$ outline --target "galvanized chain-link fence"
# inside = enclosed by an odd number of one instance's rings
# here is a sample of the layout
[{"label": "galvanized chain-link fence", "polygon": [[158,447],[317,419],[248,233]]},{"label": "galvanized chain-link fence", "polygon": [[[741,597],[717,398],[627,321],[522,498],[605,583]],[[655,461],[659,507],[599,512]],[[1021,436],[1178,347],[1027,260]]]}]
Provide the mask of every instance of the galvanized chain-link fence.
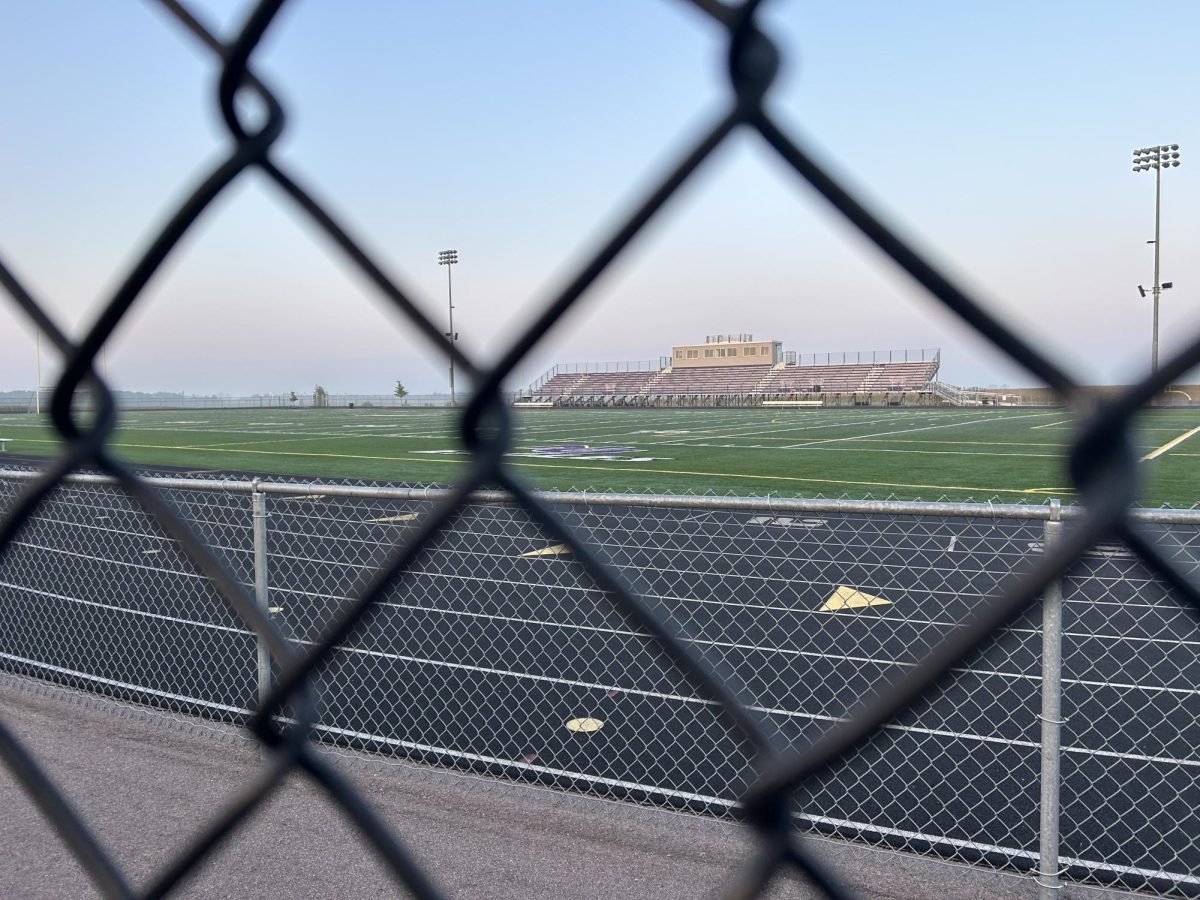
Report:
[{"label": "galvanized chain-link fence", "polygon": [[[1191,839],[1200,818],[1200,714],[1192,676],[1200,664],[1191,618],[1124,545],[1100,544],[1049,587],[1046,599],[997,632],[906,714],[797,792],[791,813],[797,829],[1011,869],[1053,873],[1187,897],[1200,891],[1200,855]],[[720,815],[735,815],[756,767],[752,750],[663,655],[646,629],[611,606],[565,544],[550,541],[504,493],[477,494],[377,602],[371,615],[333,651],[317,682],[322,703],[311,733],[319,743],[621,799]],[[975,608],[1044,555],[1073,507],[561,493],[539,496],[639,591],[648,605],[708,666],[737,680],[744,701],[777,746],[805,746],[842,723],[864,697],[905,676],[939,641],[969,621]],[[242,624],[172,539],[105,476],[75,476],[54,493],[11,545],[0,583],[6,601],[0,669],[170,711],[237,724],[247,722],[279,677],[264,641]],[[308,651],[384,563],[392,546],[431,514],[444,489],[189,478],[149,478],[293,645]],[[1200,560],[1200,511],[1140,511],[1134,516],[1157,523],[1175,559]],[[0,510],[10,507],[35,473],[0,469]]]},{"label": "galvanized chain-link fence", "polygon": [[[81,339],[74,342],[2,262],[0,279],[16,304],[67,361],[54,393],[52,417],[64,449],[7,508],[0,530],[0,569],[7,569],[72,471],[94,464],[117,480],[130,506],[152,517],[172,543],[157,549],[193,574],[192,590],[206,599],[215,622],[266,648],[279,669],[270,692],[257,706],[247,725],[270,752],[262,772],[142,891],[155,896],[169,891],[291,773],[305,773],[349,814],[398,878],[418,897],[440,896],[424,870],[309,741],[324,691],[339,675],[339,647],[355,645],[388,613],[390,596],[420,583],[419,568],[438,553],[452,553],[456,527],[479,515],[466,501],[484,485],[505,491],[524,512],[532,533],[571,549],[574,570],[591,581],[597,626],[637,630],[662,693],[689,691],[689,717],[718,720],[729,734],[727,749],[699,765],[705,770],[737,756],[746,760],[741,815],[758,836],[757,848],[729,889],[731,896],[756,896],[782,867],[795,866],[832,898],[848,895],[805,849],[792,828],[791,806],[815,794],[883,728],[922,716],[950,672],[994,640],[1100,540],[1120,540],[1169,591],[1171,601],[1200,606],[1196,582],[1128,512],[1139,475],[1128,435],[1134,413],[1200,361],[1200,335],[1153,374],[1098,407],[1085,404],[1070,373],[971,299],[842,188],[773,118],[764,103],[779,66],[778,50],[758,23],[759,0],[728,5],[712,0],[693,0],[691,5],[727,38],[730,92],[727,110],[507,349],[496,364],[484,369],[465,356],[366,253],[311,191],[272,157],[271,147],[284,130],[285,112],[249,64],[284,0],[261,0],[229,43],[223,43],[178,0],[159,0],[168,15],[211,52],[221,71],[217,99],[231,139],[228,153],[185,199],[142,253]],[[838,708],[840,719],[785,746],[768,711],[754,707],[737,671],[718,671],[711,652],[683,627],[691,620],[668,617],[642,580],[653,576],[652,555],[634,554],[630,568],[615,567],[553,508],[535,497],[502,460],[512,431],[500,384],[728,136],[738,130],[754,132],[839,213],[953,313],[1077,407],[1083,425],[1070,451],[1071,475],[1087,513],[1033,564],[967,609],[958,627],[917,640],[902,675]],[[114,403],[94,364],[101,349],[175,246],[213,200],[251,168],[260,171],[298,213],[312,220],[345,258],[477,387],[460,423],[471,462],[464,477],[353,584],[352,603],[295,624],[309,629],[311,644],[289,641],[274,613],[261,609],[246,586],[245,531],[238,540],[244,554],[215,550],[162,493],[116,458],[107,445],[115,423]],[[134,895],[125,876],[20,742],[0,722],[0,755],[101,890],[110,897]],[[246,126],[234,101],[241,91],[257,95],[267,110],[262,127]],[[396,699],[415,723],[421,721],[431,698],[424,694]],[[81,418],[72,415],[72,400],[80,389],[91,393],[95,412]],[[161,575],[142,562],[146,591],[161,587]],[[229,658],[230,680],[253,678],[236,659]],[[169,673],[179,660],[160,658],[154,672]],[[1115,747],[1127,738],[1104,731]],[[146,656],[160,652],[146,641]]]}]

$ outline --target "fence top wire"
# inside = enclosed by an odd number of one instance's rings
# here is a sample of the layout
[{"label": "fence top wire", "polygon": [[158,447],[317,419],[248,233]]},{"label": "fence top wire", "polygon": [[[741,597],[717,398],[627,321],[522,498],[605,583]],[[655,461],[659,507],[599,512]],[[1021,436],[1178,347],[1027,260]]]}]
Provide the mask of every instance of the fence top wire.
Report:
[{"label": "fence top wire", "polygon": [[[74,342],[2,261],[0,279],[16,305],[66,360],[53,394],[52,421],[64,448],[24,490],[0,525],[0,562],[22,526],[68,474],[86,465],[103,470],[164,527],[280,663],[281,677],[248,726],[268,751],[264,767],[140,893],[158,897],[171,891],[293,772],[311,778],[346,812],[398,880],[419,898],[441,897],[442,891],[360,795],[308,742],[316,705],[314,677],[375,603],[481,487],[504,490],[546,533],[565,544],[617,607],[645,629],[701,695],[715,702],[757,752],[757,776],[743,797],[746,820],[757,838],[749,859],[727,886],[727,897],[757,897],[783,868],[795,867],[830,898],[848,898],[850,892],[797,840],[788,815],[793,791],[859,746],[881,726],[913,705],[964,657],[1034,602],[1045,587],[1101,538],[1121,539],[1186,602],[1200,609],[1200,588],[1145,536],[1129,510],[1139,471],[1129,432],[1134,413],[1200,361],[1200,333],[1154,373],[1090,408],[1073,378],[1058,362],[994,316],[873,214],[776,122],[765,102],[780,65],[780,53],[756,15],[767,0],[689,0],[726,40],[729,93],[725,111],[621,223],[490,368],[467,357],[376,262],[308,186],[272,156],[272,147],[285,129],[286,114],[270,88],[249,67],[285,0],[259,0],[229,42],[223,42],[179,0],[157,0],[163,12],[209,52],[221,73],[215,97],[231,141],[227,151],[154,235],[80,340]],[[681,634],[671,628],[502,460],[513,433],[500,385],[727,138],[738,130],[755,133],[837,212],[951,312],[1073,404],[1086,421],[1070,452],[1070,474],[1084,506],[1074,528],[1004,593],[979,606],[974,619],[936,645],[905,679],[866,700],[855,714],[802,751],[783,753],[773,747],[757,717],[739,702],[737,688],[712,672]],[[214,199],[251,169],[257,169],[301,215],[311,219],[344,257],[477,387],[460,421],[470,463],[462,480],[438,496],[431,514],[395,547],[390,559],[316,645],[302,651],[288,642],[233,575],[159,494],[160,487],[134,473],[108,448],[115,424],[115,400],[94,365],[100,351],[140,298],[147,283]],[[0,723],[0,756],[101,891],[112,898],[136,895],[114,859],[10,730]],[[260,127],[244,124],[234,98],[245,90],[257,95],[267,109]],[[81,388],[91,393],[95,409],[86,422],[72,416],[72,399]],[[294,711],[295,725],[281,722],[284,706]]]}]

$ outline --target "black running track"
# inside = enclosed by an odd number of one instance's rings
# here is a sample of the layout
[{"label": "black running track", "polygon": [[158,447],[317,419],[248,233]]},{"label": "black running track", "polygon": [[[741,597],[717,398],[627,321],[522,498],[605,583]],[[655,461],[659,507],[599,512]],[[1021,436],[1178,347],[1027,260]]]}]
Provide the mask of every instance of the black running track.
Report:
[{"label": "black running track", "polygon": [[[599,793],[726,813],[753,772],[751,753],[719,708],[704,701],[632,622],[513,507],[470,506],[392,591],[321,675],[321,736],[333,742]],[[707,659],[733,680],[782,745],[801,748],[881,685],[899,676],[1040,552],[1043,525],[1037,521],[832,514],[812,515],[605,506],[560,508]],[[1064,581],[1062,855],[1077,874],[1194,895],[1200,882],[1200,692],[1200,627],[1121,547],[1101,547]],[[257,696],[256,640],[161,529],[110,487],[77,485],[60,489],[0,561],[0,667],[133,700],[238,722]],[[899,846],[1031,867],[1038,849],[1041,634],[1035,609],[962,667],[942,689],[797,798],[797,813],[804,826]],[[280,624],[297,642],[314,641],[342,603],[376,573],[388,550],[429,504],[373,499],[269,495],[268,528],[270,603]],[[171,500],[248,587],[253,584],[252,518],[245,493],[169,491]],[[890,604],[838,610],[821,609],[841,586],[888,600]],[[1181,554],[1200,550],[1200,537],[1181,526],[1167,538]],[[0,510],[11,504],[19,485],[0,480]],[[597,730],[571,730],[586,718]]]}]

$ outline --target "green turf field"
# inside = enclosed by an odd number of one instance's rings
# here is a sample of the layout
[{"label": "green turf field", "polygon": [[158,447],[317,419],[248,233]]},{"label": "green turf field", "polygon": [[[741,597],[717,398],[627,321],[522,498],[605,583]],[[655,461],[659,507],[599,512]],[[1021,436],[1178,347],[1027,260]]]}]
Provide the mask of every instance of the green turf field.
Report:
[{"label": "green turf field", "polygon": [[[1017,500],[1039,501],[1051,495],[1069,499],[1061,452],[1073,429],[1068,414],[1056,409],[856,409],[740,410],[640,409],[517,411],[515,450],[509,461],[531,481],[545,488],[717,493]],[[452,411],[432,409],[358,409],[290,410],[133,411],[124,415],[115,443],[121,456],[136,463],[167,464],[195,469],[378,479],[425,483],[450,481],[463,463]],[[1151,410],[1138,421],[1137,442],[1141,455],[1158,454],[1142,462],[1146,477],[1141,499],[1148,505],[1192,506],[1200,497],[1200,410]],[[33,415],[0,415],[0,437],[10,437],[12,453],[50,454],[56,448],[52,432]],[[630,449],[598,459],[581,452],[551,457],[535,449],[569,443]],[[1196,428],[1199,436],[1161,449]]]}]

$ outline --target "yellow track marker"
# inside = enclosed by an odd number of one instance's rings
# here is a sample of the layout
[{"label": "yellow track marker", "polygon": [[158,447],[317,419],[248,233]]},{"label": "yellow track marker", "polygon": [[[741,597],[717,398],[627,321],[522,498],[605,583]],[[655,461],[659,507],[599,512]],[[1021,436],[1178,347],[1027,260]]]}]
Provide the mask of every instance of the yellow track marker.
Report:
[{"label": "yellow track marker", "polygon": [[575,718],[567,720],[565,724],[567,730],[578,733],[593,733],[599,730],[603,725],[603,721],[595,718],[586,717],[584,718]]},{"label": "yellow track marker", "polygon": [[520,554],[521,557],[531,557],[560,555],[571,555],[572,551],[566,544],[556,544],[543,548],[530,551]]},{"label": "yellow track marker", "polygon": [[852,609],[880,605],[891,605],[892,601],[876,596],[862,592],[854,588],[840,585],[820,608],[821,611],[835,611],[845,609]]},{"label": "yellow track marker", "polygon": [[1178,436],[1140,458],[1142,462],[1152,460],[1165,453],[1194,435],[1200,431],[1200,425]]},{"label": "yellow track marker", "polygon": [[365,520],[364,521],[371,524],[376,524],[411,521],[417,519],[419,515],[412,513],[391,516]]}]

